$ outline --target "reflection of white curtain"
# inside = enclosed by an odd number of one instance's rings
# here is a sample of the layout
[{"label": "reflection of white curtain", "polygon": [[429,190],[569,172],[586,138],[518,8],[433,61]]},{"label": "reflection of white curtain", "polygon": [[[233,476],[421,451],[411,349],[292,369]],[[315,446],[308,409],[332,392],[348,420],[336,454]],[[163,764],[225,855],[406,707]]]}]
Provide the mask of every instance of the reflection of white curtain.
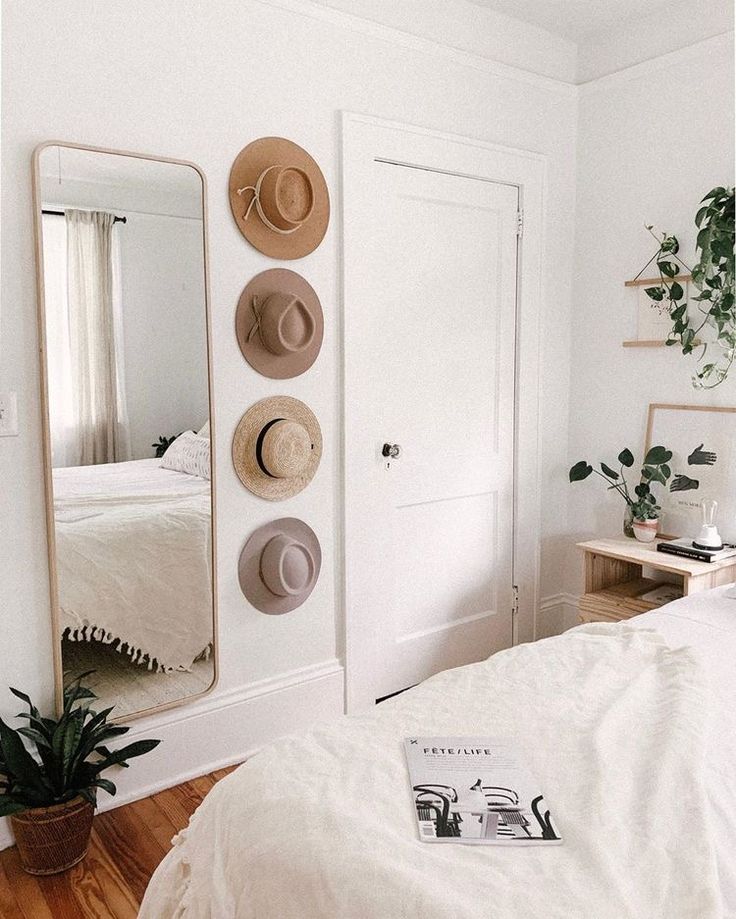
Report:
[{"label": "reflection of white curtain", "polygon": [[114,216],[106,213],[69,210],[65,221],[50,216],[44,217],[44,248],[49,376],[49,394],[53,466],[85,465],[120,461],[129,458],[129,439],[123,380],[122,342],[116,243],[113,232]]}]

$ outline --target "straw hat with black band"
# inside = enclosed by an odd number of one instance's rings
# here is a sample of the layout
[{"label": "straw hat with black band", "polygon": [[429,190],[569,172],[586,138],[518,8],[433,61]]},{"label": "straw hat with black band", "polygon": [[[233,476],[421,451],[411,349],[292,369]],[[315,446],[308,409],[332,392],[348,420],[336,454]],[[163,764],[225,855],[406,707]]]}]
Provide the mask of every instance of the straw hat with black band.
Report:
[{"label": "straw hat with black band", "polygon": [[309,369],[317,358],[322,344],[324,329],[323,315],[319,299],[310,284],[298,274],[287,269],[270,269],[257,275],[247,284],[240,297],[236,314],[236,334],[243,355],[253,368],[265,376],[276,379],[294,378]]},{"label": "straw hat with black band", "polygon": [[319,576],[321,565],[321,551],[319,542],[315,534],[307,524],[296,518],[282,518],[259,527],[248,539],[241,553],[239,561],[239,582],[244,595],[253,606],[264,613],[279,614],[288,612],[303,604],[312,592]]},{"label": "straw hat with black band", "polygon": [[329,222],[330,210],[329,194],[323,174],[314,159],[302,148],[287,139],[276,137],[264,137],[250,143],[239,153],[232,166],[229,181],[229,195],[232,212],[240,232],[256,249],[276,259],[295,259],[303,257],[317,248],[324,236]]},{"label": "straw hat with black band", "polygon": [[241,481],[250,491],[268,500],[276,501],[291,497],[304,489],[313,478],[319,465],[322,449],[322,438],[319,424],[314,414],[303,402],[288,396],[267,397],[256,403],[245,412],[235,431],[232,450],[235,469]]}]

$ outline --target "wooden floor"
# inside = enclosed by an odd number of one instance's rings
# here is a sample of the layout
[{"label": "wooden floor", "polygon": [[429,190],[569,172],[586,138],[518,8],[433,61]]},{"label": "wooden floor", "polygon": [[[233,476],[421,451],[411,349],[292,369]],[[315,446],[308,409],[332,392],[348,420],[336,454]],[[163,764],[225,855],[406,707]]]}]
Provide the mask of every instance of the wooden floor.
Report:
[{"label": "wooden floor", "polygon": [[79,864],[63,874],[47,877],[33,877],[22,870],[15,847],[0,852],[0,919],[135,919],[147,884],[154,870],[170,848],[171,838],[187,824],[191,815],[211,788],[233,769],[223,769],[133,803],[95,816],[90,847],[86,858]]}]

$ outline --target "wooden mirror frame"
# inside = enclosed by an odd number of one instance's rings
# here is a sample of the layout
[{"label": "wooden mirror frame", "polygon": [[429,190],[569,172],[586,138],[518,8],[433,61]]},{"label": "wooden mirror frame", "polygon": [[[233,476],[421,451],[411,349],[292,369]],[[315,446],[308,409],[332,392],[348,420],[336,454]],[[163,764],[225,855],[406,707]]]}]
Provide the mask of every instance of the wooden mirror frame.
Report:
[{"label": "wooden mirror frame", "polygon": [[59,715],[63,706],[63,672],[54,510],[49,410],[43,239],[40,159],[42,152],[51,146],[146,160],[188,167],[198,174],[202,188],[202,247],[208,398],[210,433],[210,502],[212,626],[212,652],[213,676],[211,684],[203,691],[175,700],[130,713],[124,713],[109,720],[127,722],[190,703],[213,692],[219,680],[219,662],[216,529],[216,459],[211,316],[210,299],[207,206],[208,202],[206,178],[201,168],[193,162],[166,157],[63,141],[46,141],[35,147],[32,157],[32,197],[34,216],[34,228],[41,418],[50,603],[53,650],[55,708]]}]

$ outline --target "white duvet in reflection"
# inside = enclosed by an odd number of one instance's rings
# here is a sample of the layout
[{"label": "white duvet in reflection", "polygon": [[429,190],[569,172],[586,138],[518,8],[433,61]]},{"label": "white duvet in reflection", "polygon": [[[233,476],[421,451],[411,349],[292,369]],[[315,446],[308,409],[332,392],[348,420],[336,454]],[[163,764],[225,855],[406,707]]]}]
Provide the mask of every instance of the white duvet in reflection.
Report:
[{"label": "white duvet in reflection", "polygon": [[187,669],[212,643],[211,537],[210,483],[202,478],[160,468],[157,458],[105,465],[54,469],[53,475],[61,633],[72,640],[97,640],[125,642],[135,661],[147,656],[151,665],[164,670]]}]

